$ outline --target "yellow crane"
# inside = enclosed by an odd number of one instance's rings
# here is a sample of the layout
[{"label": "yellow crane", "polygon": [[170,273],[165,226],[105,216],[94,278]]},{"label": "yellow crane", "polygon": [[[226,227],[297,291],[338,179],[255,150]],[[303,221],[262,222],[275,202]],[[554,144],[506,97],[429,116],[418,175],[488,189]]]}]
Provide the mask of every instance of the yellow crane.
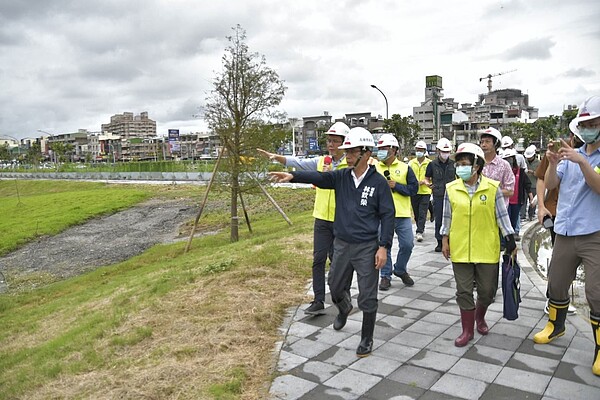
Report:
[{"label": "yellow crane", "polygon": [[490,78],[506,74],[512,72],[516,71],[516,69],[514,69],[512,70],[499,73],[489,74],[487,76],[479,78],[479,79],[480,82],[485,79],[489,80],[487,82],[488,93],[492,91],[492,79]]}]

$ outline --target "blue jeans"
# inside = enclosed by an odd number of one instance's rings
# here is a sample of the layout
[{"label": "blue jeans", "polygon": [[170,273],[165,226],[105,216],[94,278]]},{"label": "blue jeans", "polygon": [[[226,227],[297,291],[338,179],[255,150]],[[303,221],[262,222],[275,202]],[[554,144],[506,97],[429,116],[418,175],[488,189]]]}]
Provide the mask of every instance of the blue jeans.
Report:
[{"label": "blue jeans", "polygon": [[[394,229],[398,239],[399,249],[397,255],[396,262],[394,265],[394,271],[399,275],[407,272],[407,264],[412,253],[412,250],[414,246],[414,238],[412,228],[411,217],[402,217],[400,218],[395,218],[395,224]],[[391,249],[387,249],[387,258],[386,263],[382,269],[379,276],[391,279],[392,272]]]}]

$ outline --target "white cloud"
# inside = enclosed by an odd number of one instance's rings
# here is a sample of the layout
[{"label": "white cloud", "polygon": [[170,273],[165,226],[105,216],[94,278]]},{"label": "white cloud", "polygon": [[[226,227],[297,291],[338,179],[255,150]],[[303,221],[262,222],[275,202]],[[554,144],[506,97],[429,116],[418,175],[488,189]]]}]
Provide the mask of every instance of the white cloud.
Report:
[{"label": "white cloud", "polygon": [[505,71],[517,71],[493,78],[493,88],[514,87],[530,94],[530,103],[540,108],[540,115],[560,114],[563,104],[580,104],[588,94],[600,94],[600,83],[596,78],[600,64],[597,21],[600,16],[600,4],[594,0],[578,0],[566,3],[556,0],[508,0],[493,2],[462,0],[443,4],[433,0],[425,0],[415,3],[387,0],[322,2],[315,0],[296,2],[261,0],[200,2],[191,0],[105,1],[34,0],[26,1],[1,1],[0,7],[0,133],[18,137],[37,136],[37,128],[66,133],[82,128],[97,130],[115,113],[147,111],[157,122],[159,134],[172,127],[183,131],[205,129],[201,120],[192,117],[203,103],[220,64],[232,27],[239,23],[247,32],[250,50],[265,55],[268,65],[276,70],[288,88],[281,106],[290,116],[301,117],[328,111],[335,118],[351,112],[365,111],[385,115],[385,104],[381,94],[369,86],[374,83],[387,95],[390,113],[410,114],[423,98],[425,75],[434,74],[443,76],[444,95],[462,103],[475,101],[478,94],[486,91],[486,81],[478,78]]}]

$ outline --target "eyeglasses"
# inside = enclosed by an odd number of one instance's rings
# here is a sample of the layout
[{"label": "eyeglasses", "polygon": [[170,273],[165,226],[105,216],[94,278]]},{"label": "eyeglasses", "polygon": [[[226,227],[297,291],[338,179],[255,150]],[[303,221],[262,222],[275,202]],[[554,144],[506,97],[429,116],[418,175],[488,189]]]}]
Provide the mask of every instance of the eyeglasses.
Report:
[{"label": "eyeglasses", "polygon": [[350,148],[352,149],[348,149],[344,150],[346,154],[354,154],[359,153],[361,149],[359,148]]},{"label": "eyeglasses", "polygon": [[334,144],[340,144],[344,141],[340,139],[333,139],[329,138],[325,141],[327,141],[327,143]]}]

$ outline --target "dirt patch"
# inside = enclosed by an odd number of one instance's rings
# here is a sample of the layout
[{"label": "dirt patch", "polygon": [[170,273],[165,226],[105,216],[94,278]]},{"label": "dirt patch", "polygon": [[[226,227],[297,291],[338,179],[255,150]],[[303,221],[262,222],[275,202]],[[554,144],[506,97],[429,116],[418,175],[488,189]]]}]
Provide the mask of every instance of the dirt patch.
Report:
[{"label": "dirt patch", "polygon": [[13,277],[27,275],[49,275],[56,279],[62,279],[78,275],[102,266],[118,263],[141,253],[155,244],[171,242],[180,238],[180,226],[194,217],[199,208],[183,200],[158,200],[154,199],[115,214],[94,219],[83,224],[66,230],[58,235],[40,238],[29,243],[19,249],[0,258],[0,270],[5,276],[9,286]]}]

